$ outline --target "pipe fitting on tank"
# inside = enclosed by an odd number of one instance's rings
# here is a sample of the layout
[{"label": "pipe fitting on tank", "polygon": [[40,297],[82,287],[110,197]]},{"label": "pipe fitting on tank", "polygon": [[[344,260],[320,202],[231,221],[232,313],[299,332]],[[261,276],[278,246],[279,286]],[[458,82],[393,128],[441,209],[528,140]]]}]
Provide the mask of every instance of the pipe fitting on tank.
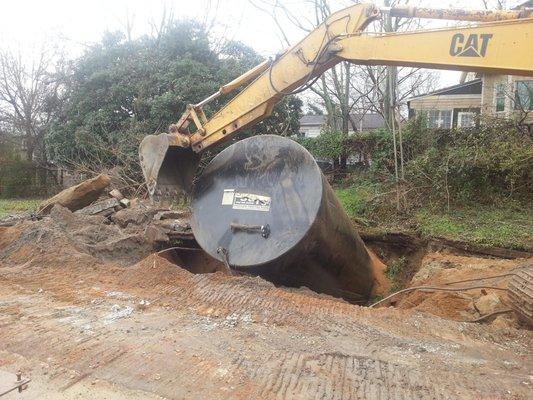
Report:
[{"label": "pipe fitting on tank", "polygon": [[240,232],[256,233],[260,233],[262,237],[266,239],[270,236],[270,227],[268,224],[262,225],[248,225],[236,223],[232,222],[230,225],[232,232],[237,232],[242,231]]}]

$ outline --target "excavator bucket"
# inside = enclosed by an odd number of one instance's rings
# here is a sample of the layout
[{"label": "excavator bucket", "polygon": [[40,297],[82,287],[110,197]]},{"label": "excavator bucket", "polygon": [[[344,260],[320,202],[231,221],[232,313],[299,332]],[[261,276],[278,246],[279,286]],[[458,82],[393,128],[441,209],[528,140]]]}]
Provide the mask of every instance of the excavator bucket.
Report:
[{"label": "excavator bucket", "polygon": [[140,163],[151,199],[162,200],[178,201],[185,197],[191,192],[193,180],[200,160],[199,155],[193,152],[192,148],[172,145],[170,135],[166,134],[158,135],[147,135],[142,141],[139,148]]}]

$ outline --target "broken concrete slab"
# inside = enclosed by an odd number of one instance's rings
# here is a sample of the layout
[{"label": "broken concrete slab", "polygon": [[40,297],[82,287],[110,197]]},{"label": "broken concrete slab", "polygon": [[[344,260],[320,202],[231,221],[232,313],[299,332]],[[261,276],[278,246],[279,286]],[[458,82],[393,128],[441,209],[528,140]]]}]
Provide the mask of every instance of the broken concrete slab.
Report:
[{"label": "broken concrete slab", "polygon": [[190,216],[190,212],[188,211],[181,211],[167,210],[163,210],[165,211],[160,211],[156,213],[153,219],[155,220],[176,219],[182,219],[186,218]]},{"label": "broken concrete slab", "polygon": [[92,215],[105,215],[110,210],[112,214],[117,210],[121,209],[121,204],[116,198],[112,197],[113,198],[106,199],[95,203],[74,212],[77,214]]},{"label": "broken concrete slab", "polygon": [[122,228],[125,228],[129,225],[141,225],[151,221],[153,217],[157,210],[145,209],[139,207],[135,208],[129,208],[120,210],[113,215],[112,218],[113,222]]},{"label": "broken concrete slab", "polygon": [[173,219],[169,220],[154,221],[153,224],[160,227],[169,232],[173,231],[182,232],[191,230],[189,219]]},{"label": "broken concrete slab", "polygon": [[72,211],[76,211],[89,205],[98,199],[105,188],[110,184],[111,180],[109,176],[105,174],[101,174],[96,177],[85,181],[77,185],[64,190],[40,204],[38,211],[40,215],[48,214],[54,205],[58,204],[67,208]]}]

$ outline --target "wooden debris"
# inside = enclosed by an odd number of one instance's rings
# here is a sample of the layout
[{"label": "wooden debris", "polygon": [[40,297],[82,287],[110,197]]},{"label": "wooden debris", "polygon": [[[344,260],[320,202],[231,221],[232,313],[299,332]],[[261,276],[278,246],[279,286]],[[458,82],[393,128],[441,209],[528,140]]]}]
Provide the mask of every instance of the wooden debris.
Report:
[{"label": "wooden debris", "polygon": [[64,190],[56,195],[40,204],[38,211],[40,215],[48,214],[54,205],[58,204],[67,208],[72,211],[76,211],[85,207],[97,200],[105,188],[110,184],[111,180],[109,176],[104,174],[101,174],[96,177],[85,181],[77,185]]}]

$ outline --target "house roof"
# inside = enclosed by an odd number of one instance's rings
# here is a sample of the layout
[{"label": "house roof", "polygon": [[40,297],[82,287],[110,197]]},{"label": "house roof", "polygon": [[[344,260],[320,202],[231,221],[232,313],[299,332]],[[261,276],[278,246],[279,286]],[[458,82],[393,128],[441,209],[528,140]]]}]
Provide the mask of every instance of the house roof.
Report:
[{"label": "house roof", "polygon": [[[361,114],[357,113],[353,113],[349,115],[353,125],[359,127],[362,120],[362,129],[377,129],[383,127],[385,124],[383,117],[380,114],[374,113]],[[305,115],[300,118],[300,126],[323,126],[326,121],[326,115]]]},{"label": "house roof", "polygon": [[513,8],[513,9],[528,8],[533,8],[533,0],[529,0]]},{"label": "house roof", "polygon": [[299,119],[300,125],[323,125],[325,121],[325,116],[323,115],[304,115]]},{"label": "house roof", "polygon": [[419,98],[428,96],[443,95],[450,95],[473,94],[477,94],[481,95],[482,87],[482,80],[479,78],[466,82],[447,87],[441,88],[437,90],[409,98],[408,101]]}]

